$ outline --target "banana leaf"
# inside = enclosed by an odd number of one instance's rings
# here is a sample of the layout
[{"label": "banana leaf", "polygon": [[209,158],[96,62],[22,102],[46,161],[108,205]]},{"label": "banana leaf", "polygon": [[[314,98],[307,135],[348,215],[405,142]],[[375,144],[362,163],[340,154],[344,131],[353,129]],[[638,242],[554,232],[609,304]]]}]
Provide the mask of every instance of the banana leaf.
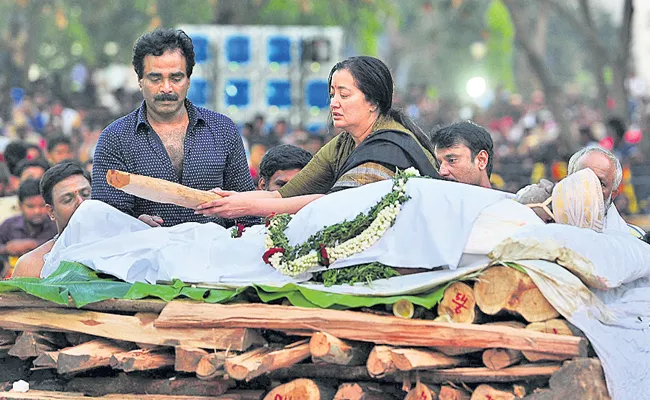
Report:
[{"label": "banana leaf", "polygon": [[100,278],[96,272],[79,263],[67,262],[62,262],[57,270],[45,279],[17,277],[0,282],[0,291],[20,290],[40,298],[60,304],[68,304],[68,298],[71,297],[78,308],[87,304],[113,298],[122,298],[128,291],[131,285],[125,282],[110,279]]}]

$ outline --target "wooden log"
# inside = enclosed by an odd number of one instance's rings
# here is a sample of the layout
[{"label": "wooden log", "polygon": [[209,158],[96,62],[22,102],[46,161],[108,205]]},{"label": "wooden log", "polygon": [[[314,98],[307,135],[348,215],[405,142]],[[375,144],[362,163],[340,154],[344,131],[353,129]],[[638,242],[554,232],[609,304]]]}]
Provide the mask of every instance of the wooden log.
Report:
[{"label": "wooden log", "polygon": [[443,354],[450,356],[457,356],[461,355],[474,353],[483,351],[483,348],[475,348],[459,347],[455,347],[437,346],[432,348]]},{"label": "wooden log", "polygon": [[499,370],[518,363],[522,360],[522,352],[517,350],[496,348],[494,349],[488,349],[483,352],[482,357],[483,364],[488,368],[492,370]]},{"label": "wooden log", "polygon": [[[548,321],[532,323],[528,325],[525,329],[533,331],[542,332],[551,334],[573,336],[575,331],[570,326],[567,321],[559,319],[553,319]],[[526,351],[521,353],[528,360],[532,362],[545,361],[561,361],[573,358],[562,355],[555,355],[542,352]]]},{"label": "wooden log", "polygon": [[57,368],[57,364],[59,353],[58,351],[48,351],[38,356],[33,362],[34,367],[41,368]]},{"label": "wooden log", "polygon": [[415,387],[408,392],[404,400],[436,400],[439,398],[438,395],[439,390],[431,386],[425,384],[421,382],[418,382]]},{"label": "wooden log", "polygon": [[[109,312],[127,312],[132,313],[141,312],[160,313],[167,303],[163,300],[153,299],[126,300],[122,299],[110,299],[85,305],[80,309],[87,310]],[[73,299],[69,298],[68,304],[58,304],[21,292],[9,292],[0,294],[0,308],[16,308],[20,309],[33,308],[68,308],[77,309]]]},{"label": "wooden log", "polygon": [[474,292],[476,303],[482,312],[489,315],[495,315],[506,311],[520,315],[529,322],[537,322],[555,318],[560,315],[545,298],[529,276],[513,268],[502,266],[497,266],[486,269],[474,286]]},{"label": "wooden log", "polygon": [[515,398],[514,394],[509,392],[497,389],[487,384],[480,384],[474,391],[471,396],[470,400],[514,400]]},{"label": "wooden log", "polygon": [[80,392],[88,395],[97,396],[119,393],[130,394],[169,395],[200,396],[219,396],[225,394],[227,390],[235,386],[235,380],[218,380],[202,381],[193,377],[177,377],[171,380],[166,378],[160,379],[148,378],[138,375],[121,373],[117,376],[97,378],[73,378],[66,384],[65,391]]},{"label": "wooden log", "polygon": [[151,350],[139,349],[123,353],[113,354],[110,360],[110,365],[113,369],[117,369],[126,372],[153,370],[173,366],[175,359],[173,354],[168,348],[160,348]]},{"label": "wooden log", "polygon": [[174,204],[183,207],[195,209],[199,205],[212,200],[220,199],[222,197],[212,192],[195,189],[184,186],[176,183],[161,179],[124,172],[116,170],[108,170],[106,177],[107,182],[112,186],[127,193],[141,198],[160,203]]},{"label": "wooden log", "polygon": [[237,380],[244,380],[248,381],[256,377],[272,371],[284,368],[288,368],[310,356],[309,345],[308,340],[304,340],[274,351],[267,348],[259,348],[247,353],[226,360],[226,370],[229,376]]},{"label": "wooden log", "polygon": [[66,339],[70,345],[74,346],[90,341],[97,339],[98,339],[98,337],[82,333],[76,332],[65,332],[64,335]]},{"label": "wooden log", "polygon": [[364,343],[353,343],[341,340],[325,332],[315,332],[311,338],[309,344],[310,352],[315,362],[322,362],[340,365],[362,365],[366,362],[371,347]]},{"label": "wooden log", "polygon": [[477,309],[474,291],[470,286],[462,282],[453,282],[444,292],[443,297],[437,307],[437,312],[439,316],[444,315],[448,316],[449,322],[464,323],[473,323],[478,322],[480,315]]},{"label": "wooden log", "polygon": [[[109,400],[203,400],[257,400],[261,397],[254,397],[253,391],[249,391],[241,395],[237,392],[220,396],[211,396],[207,397],[203,396],[150,395],[138,394],[111,394],[99,397],[88,397],[81,393],[32,390],[26,393],[6,392],[0,393],[0,400],[90,400],[94,399]],[[254,391],[260,393],[262,391]]]},{"label": "wooden log", "polygon": [[378,345],[373,348],[369,354],[366,365],[368,371],[371,377],[380,378],[397,371],[397,367],[394,362],[392,355],[392,351],[394,348],[390,346]]},{"label": "wooden log", "polygon": [[338,338],[393,345],[430,347],[434,346],[490,348],[496,347],[539,351],[577,356],[587,354],[587,342],[581,338],[546,334],[507,327],[466,324],[448,324],[422,320],[415,320],[384,316],[370,315],[349,311],[288,307],[278,305],[250,304],[221,305],[217,304],[183,304],[170,302],[155,322],[156,327],[196,328],[203,327],[250,327],[280,330],[288,329],[299,330],[325,331]]},{"label": "wooden log", "polygon": [[[156,328],[152,319],[143,319],[133,316],[118,315],[89,311],[65,309],[31,309],[25,310],[7,309],[2,312],[3,318],[0,319],[0,328],[23,330],[54,330],[80,332],[105,338],[166,346],[185,346],[203,348],[242,351],[254,344],[265,344],[265,340],[255,331],[249,329],[235,328],[195,329]],[[190,304],[180,302],[177,304]]]},{"label": "wooden log", "polygon": [[223,378],[225,374],[225,363],[227,356],[227,352],[217,352],[215,353],[210,353],[201,358],[195,370],[198,378],[204,380],[209,380],[219,378]]},{"label": "wooden log", "polygon": [[191,347],[181,346],[177,346],[175,349],[175,359],[174,370],[181,372],[189,372],[194,373],[199,363],[204,356],[208,355],[208,352],[202,349],[195,348]]},{"label": "wooden log", "polygon": [[18,337],[8,353],[11,356],[17,357],[23,360],[34,357],[37,357],[42,354],[49,351],[55,351],[65,346],[67,342],[65,340],[60,334],[47,332],[22,332]]},{"label": "wooden log", "polygon": [[57,370],[58,374],[76,373],[110,365],[111,357],[116,354],[126,352],[134,348],[132,345],[119,344],[105,339],[98,339],[68,348],[60,350],[57,360]]},{"label": "wooden log", "polygon": [[[542,363],[538,364],[519,365],[495,371],[482,367],[466,367],[436,370],[422,371],[417,372],[422,382],[431,384],[454,383],[516,382],[528,380],[547,380],[552,374],[560,369],[560,365],[556,363]],[[293,367],[272,372],[267,376],[274,380],[289,380],[303,377],[317,379],[336,379],[346,381],[369,381],[375,379],[370,374],[367,367],[357,366],[342,366],[326,364],[301,364]],[[403,377],[398,373],[385,375],[382,379],[387,382],[403,382]]]},{"label": "wooden log", "polygon": [[443,385],[440,390],[439,397],[438,395],[439,400],[470,400],[470,394],[466,391],[462,389],[453,387],[447,385]]},{"label": "wooden log", "polygon": [[449,368],[468,363],[467,359],[459,357],[451,357],[432,350],[409,348],[396,348],[391,350],[392,361],[398,369],[402,371],[421,370]]},{"label": "wooden log", "polygon": [[386,390],[385,386],[374,383],[360,382],[356,382],[352,383],[344,383],[339,386],[337,391],[334,396],[334,400],[395,400],[399,398],[394,395],[395,390]]},{"label": "wooden log", "polygon": [[334,388],[323,383],[307,379],[297,379],[277,387],[270,391],[264,398],[264,400],[332,400],[336,392]]}]

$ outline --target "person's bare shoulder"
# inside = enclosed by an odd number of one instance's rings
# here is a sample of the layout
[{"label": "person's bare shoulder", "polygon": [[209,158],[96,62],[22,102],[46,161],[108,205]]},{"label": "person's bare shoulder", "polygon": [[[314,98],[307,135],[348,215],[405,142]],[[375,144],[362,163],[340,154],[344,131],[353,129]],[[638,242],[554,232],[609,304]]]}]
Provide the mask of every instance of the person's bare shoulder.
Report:
[{"label": "person's bare shoulder", "polygon": [[44,264],[43,256],[50,252],[54,244],[54,240],[50,240],[37,248],[25,254],[18,259],[12,277],[34,277],[39,278]]}]

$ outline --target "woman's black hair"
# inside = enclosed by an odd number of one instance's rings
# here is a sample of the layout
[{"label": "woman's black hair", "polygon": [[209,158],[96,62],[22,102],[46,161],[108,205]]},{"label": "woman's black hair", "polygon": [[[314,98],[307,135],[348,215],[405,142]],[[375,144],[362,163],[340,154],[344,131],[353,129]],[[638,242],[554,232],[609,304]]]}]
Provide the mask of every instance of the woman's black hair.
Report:
[{"label": "woman's black hair", "polygon": [[402,125],[414,134],[421,145],[425,148],[433,155],[434,151],[432,144],[419,126],[400,110],[396,109],[392,107],[393,90],[394,83],[390,71],[384,62],[376,58],[368,56],[355,56],[344,60],[334,65],[330,72],[328,80],[328,88],[331,87],[332,77],[335,72],[344,69],[349,71],[352,76],[357,87],[365,96],[368,102],[377,106],[380,115],[389,117]]}]

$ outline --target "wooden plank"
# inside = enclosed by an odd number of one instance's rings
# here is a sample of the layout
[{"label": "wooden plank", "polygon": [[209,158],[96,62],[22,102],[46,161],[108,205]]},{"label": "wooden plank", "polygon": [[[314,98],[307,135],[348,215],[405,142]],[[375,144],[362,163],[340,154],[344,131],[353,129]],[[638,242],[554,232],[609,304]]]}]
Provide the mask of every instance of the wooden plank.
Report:
[{"label": "wooden plank", "polygon": [[235,386],[235,380],[218,380],[202,381],[194,377],[177,377],[173,380],[161,378],[149,378],[135,374],[121,373],[114,377],[103,377],[99,379],[90,377],[86,378],[73,378],[66,384],[65,391],[84,393],[91,396],[100,396],[108,394],[132,394],[202,396],[217,396],[224,395],[227,390]]},{"label": "wooden plank", "polygon": [[156,328],[152,318],[146,318],[79,310],[59,309],[48,310],[42,309],[30,309],[24,310],[4,309],[0,321],[0,328],[19,330],[42,330],[67,331],[80,332],[101,337],[119,340],[166,346],[186,346],[211,349],[227,349],[239,351],[245,350],[253,344],[264,344],[265,342],[258,332],[244,328],[218,328],[194,329]]},{"label": "wooden plank", "polygon": [[260,304],[236,304],[230,305],[208,304],[192,304],[171,302],[163,310],[154,325],[159,328],[191,328],[228,327],[324,331],[339,338],[394,345],[431,347],[436,346],[486,348],[509,348],[517,350],[530,350],[574,356],[583,356],[587,354],[587,341],[581,338],[548,334],[501,326],[445,323],[366,314],[358,312]]},{"label": "wooden plank", "polygon": [[60,374],[81,372],[110,365],[110,361],[112,356],[119,353],[127,352],[133,348],[133,345],[118,344],[114,342],[104,339],[98,339],[75,346],[60,350],[57,360],[57,372]]},{"label": "wooden plank", "polygon": [[[111,299],[85,305],[81,309],[86,310],[112,312],[118,311],[121,312],[143,312],[160,313],[167,303],[163,300],[153,299],[127,300],[121,299]],[[70,297],[67,304],[59,304],[52,302],[21,292],[8,292],[0,294],[0,308],[17,308],[21,309],[32,308],[67,308],[78,309]]]},{"label": "wooden plank", "polygon": [[114,354],[110,360],[110,365],[112,368],[121,370],[127,372],[153,370],[173,366],[175,359],[173,352],[166,348],[160,348],[151,350],[143,349],[134,350],[129,352]]},{"label": "wooden plank", "polygon": [[[178,396],[172,395],[114,394],[97,397],[90,397],[86,396],[82,393],[60,392],[35,390],[24,393],[4,392],[0,392],[0,400],[90,400],[94,399],[111,400],[203,400],[244,400],[244,397],[236,393],[219,396]],[[252,399],[255,397],[246,397],[246,399]],[[246,396],[254,395],[251,393]]]},{"label": "wooden plank", "polygon": [[[458,383],[516,382],[531,379],[548,379],[552,374],[560,369],[560,365],[556,363],[522,365],[506,368],[498,371],[494,371],[484,367],[468,367],[423,371],[417,371],[422,382],[436,384],[441,384],[450,382]],[[326,364],[301,364],[290,368],[275,371],[269,374],[269,378],[276,380],[285,380],[303,377],[318,379],[339,379],[347,381],[366,381],[373,380],[365,366],[341,366]],[[400,374],[389,374],[381,379],[390,382],[402,382],[403,378]]]}]

